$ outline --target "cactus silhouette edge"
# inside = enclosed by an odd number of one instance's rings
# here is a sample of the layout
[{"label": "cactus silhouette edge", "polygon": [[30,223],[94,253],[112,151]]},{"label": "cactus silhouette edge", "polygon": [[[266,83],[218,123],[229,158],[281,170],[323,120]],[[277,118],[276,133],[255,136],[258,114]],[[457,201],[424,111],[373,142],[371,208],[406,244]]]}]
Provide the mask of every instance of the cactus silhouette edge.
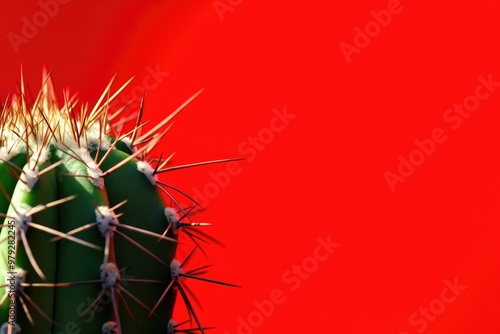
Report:
[{"label": "cactus silhouette edge", "polygon": [[[173,166],[171,158],[156,157],[151,154],[170,127],[173,118],[200,94],[200,90],[149,131],[142,121],[144,95],[136,117],[123,120],[126,107],[110,111],[111,103],[131,80],[112,93],[110,82],[95,105],[80,104],[75,95],[64,92],[64,103],[59,103],[49,74],[43,70],[42,86],[36,97],[28,97],[22,75],[18,93],[6,101],[0,113],[0,217],[3,221],[0,237],[0,295],[0,333],[63,333],[70,332],[115,334],[148,333],[204,332],[210,328],[202,326],[192,303],[193,295],[185,280],[196,280],[228,286],[237,286],[204,277],[209,265],[190,269],[188,263],[200,244],[215,240],[201,230],[209,223],[192,221],[191,217],[202,208],[192,197],[162,180],[162,175],[181,169],[239,160],[225,159]],[[179,232],[185,233],[194,247],[184,259],[176,259]],[[179,295],[187,308],[191,320],[178,323],[172,319],[174,306]],[[126,123],[136,121],[125,133]]]}]

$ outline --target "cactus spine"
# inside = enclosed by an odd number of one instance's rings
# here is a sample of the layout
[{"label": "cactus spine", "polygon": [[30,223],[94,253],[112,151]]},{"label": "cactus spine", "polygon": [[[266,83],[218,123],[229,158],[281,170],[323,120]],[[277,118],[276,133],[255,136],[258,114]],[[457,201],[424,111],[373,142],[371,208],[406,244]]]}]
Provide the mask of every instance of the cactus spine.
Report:
[{"label": "cactus spine", "polygon": [[[4,323],[1,333],[173,333],[186,330],[205,332],[190,302],[182,281],[188,278],[226,285],[232,285],[201,277],[207,267],[185,271],[184,266],[193,252],[181,263],[175,257],[179,230],[184,230],[196,243],[212,239],[196,228],[208,224],[191,222],[189,215],[199,206],[193,199],[176,188],[160,180],[159,174],[182,168],[234,160],[217,160],[183,166],[169,166],[171,159],[152,159],[148,155],[165,133],[172,118],[201,92],[197,93],[151,130],[141,135],[142,102],[135,125],[130,132],[122,134],[123,121],[118,119],[125,107],[112,114],[109,105],[126,85],[113,94],[109,93],[112,80],[92,110],[86,104],[77,112],[77,98],[65,95],[64,105],[59,106],[50,77],[44,72],[41,90],[33,101],[27,99],[22,78],[19,95],[4,105],[0,118],[0,216],[4,221],[0,234],[0,281],[5,282],[0,288],[0,318]],[[186,329],[171,319],[178,291],[197,325]],[[178,195],[191,202],[184,208],[178,202]]]}]

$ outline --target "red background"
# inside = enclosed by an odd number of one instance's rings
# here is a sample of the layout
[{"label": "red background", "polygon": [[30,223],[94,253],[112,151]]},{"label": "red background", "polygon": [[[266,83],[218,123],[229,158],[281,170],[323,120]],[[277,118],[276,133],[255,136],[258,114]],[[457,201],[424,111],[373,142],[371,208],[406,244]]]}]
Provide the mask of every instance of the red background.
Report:
[{"label": "red background", "polygon": [[[175,163],[241,156],[240,145],[249,145],[248,138],[268,129],[275,107],[297,116],[252,158],[239,164],[241,171],[219,190],[199,219],[217,223],[209,231],[227,246],[206,246],[208,260],[198,253],[197,262],[214,264],[209,276],[243,285],[240,290],[190,283],[205,308],[197,311],[204,325],[217,327],[220,333],[417,333],[423,328],[408,321],[421,308],[438,305],[447,279],[468,287],[420,332],[431,333],[500,333],[498,269],[500,212],[499,144],[500,140],[500,92],[493,92],[455,131],[442,118],[448,108],[474,94],[480,75],[500,82],[500,49],[498,45],[500,5],[497,1],[456,2],[402,1],[398,13],[353,55],[349,63],[340,48],[342,42],[354,45],[358,27],[364,30],[375,12],[389,8],[388,1],[367,1],[326,5],[316,2],[222,0],[233,9],[219,16],[212,0],[174,1],[123,1],[119,4],[73,0],[59,7],[59,12],[16,52],[7,33],[21,34],[24,16],[30,21],[42,7],[35,1],[0,3],[2,18],[0,33],[0,96],[15,90],[21,64],[33,90],[39,86],[42,65],[50,67],[57,89],[69,87],[85,101],[95,102],[113,74],[118,73],[115,88],[136,74],[128,92],[141,85],[149,66],[169,73],[155,89],[147,92],[145,119],[159,120],[203,86],[206,90],[180,115],[162,147],[168,154],[176,150]],[[406,158],[417,149],[415,140],[429,139],[434,128],[443,128],[448,138],[392,192],[383,174],[387,171],[397,173],[400,155]],[[320,238],[330,236],[340,246],[292,291],[282,277],[294,265],[309,263]],[[218,165],[168,174],[171,183],[192,193],[213,181],[210,171],[224,171],[226,166]],[[283,291],[285,300],[259,322],[255,301],[262,302],[276,289]],[[245,332],[237,326],[253,314],[253,326]],[[178,319],[185,315],[179,306]]]}]

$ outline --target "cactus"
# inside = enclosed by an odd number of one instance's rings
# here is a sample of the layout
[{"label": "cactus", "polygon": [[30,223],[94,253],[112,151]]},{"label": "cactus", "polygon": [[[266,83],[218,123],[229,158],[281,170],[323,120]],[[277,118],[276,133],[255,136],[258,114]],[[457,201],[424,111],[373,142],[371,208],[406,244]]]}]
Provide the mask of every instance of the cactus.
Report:
[{"label": "cactus", "polygon": [[[5,282],[0,288],[0,319],[3,323],[0,333],[165,333],[205,331],[188,297],[193,293],[185,286],[184,280],[193,279],[230,286],[235,286],[203,277],[208,266],[188,270],[184,268],[201,242],[215,240],[199,229],[209,223],[192,222],[191,216],[202,208],[193,198],[159,178],[162,174],[179,169],[235,160],[231,158],[171,167],[171,158],[151,157],[151,152],[166,133],[173,117],[189,104],[201,91],[195,94],[159,124],[143,134],[142,118],[144,102],[144,95],[131,130],[123,134],[129,119],[119,119],[125,114],[126,106],[116,111],[110,110],[110,104],[129,82],[111,95],[112,80],[92,109],[87,105],[78,106],[77,98],[64,93],[64,102],[60,108],[49,74],[44,71],[41,89],[35,99],[27,97],[22,76],[19,96],[14,96],[3,105],[0,122],[0,216],[4,221],[0,235],[0,281]],[[194,248],[182,262],[176,259],[178,235],[182,230],[193,242]],[[171,318],[178,293],[189,310],[190,321],[178,323]],[[190,205],[179,204],[179,196],[188,201]]]}]

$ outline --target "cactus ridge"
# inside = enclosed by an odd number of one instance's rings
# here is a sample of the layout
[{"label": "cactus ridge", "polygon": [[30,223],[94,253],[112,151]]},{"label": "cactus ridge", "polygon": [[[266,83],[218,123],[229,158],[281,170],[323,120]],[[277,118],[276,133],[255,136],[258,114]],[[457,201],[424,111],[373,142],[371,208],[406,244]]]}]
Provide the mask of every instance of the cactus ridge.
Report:
[{"label": "cactus ridge", "polygon": [[[5,282],[0,288],[0,318],[4,321],[0,333],[59,333],[69,331],[87,333],[151,333],[204,332],[212,327],[202,326],[191,300],[198,301],[184,281],[193,280],[234,287],[235,285],[204,277],[210,265],[188,270],[184,268],[198,248],[203,252],[201,243],[221,243],[199,228],[212,225],[207,222],[192,222],[191,217],[203,209],[190,195],[159,179],[162,174],[187,168],[233,161],[239,159],[221,159],[171,167],[172,154],[167,158],[150,158],[151,153],[170,128],[173,118],[200,94],[201,89],[150,130],[144,131],[145,123],[141,123],[144,105],[144,94],[136,118],[125,118],[126,106],[112,113],[109,105],[131,80],[112,93],[113,78],[92,109],[88,103],[80,106],[77,97],[64,91],[64,103],[60,106],[49,74],[44,70],[41,90],[35,98],[28,99],[23,78],[20,83],[20,94],[5,102],[0,117],[0,216],[4,221],[0,233],[0,281]],[[178,291],[196,325],[190,321],[178,323],[171,319]],[[182,263],[175,258],[180,231],[194,243],[194,248]],[[127,123],[136,120],[130,131],[126,132]],[[191,204],[181,206],[179,198]]]}]

